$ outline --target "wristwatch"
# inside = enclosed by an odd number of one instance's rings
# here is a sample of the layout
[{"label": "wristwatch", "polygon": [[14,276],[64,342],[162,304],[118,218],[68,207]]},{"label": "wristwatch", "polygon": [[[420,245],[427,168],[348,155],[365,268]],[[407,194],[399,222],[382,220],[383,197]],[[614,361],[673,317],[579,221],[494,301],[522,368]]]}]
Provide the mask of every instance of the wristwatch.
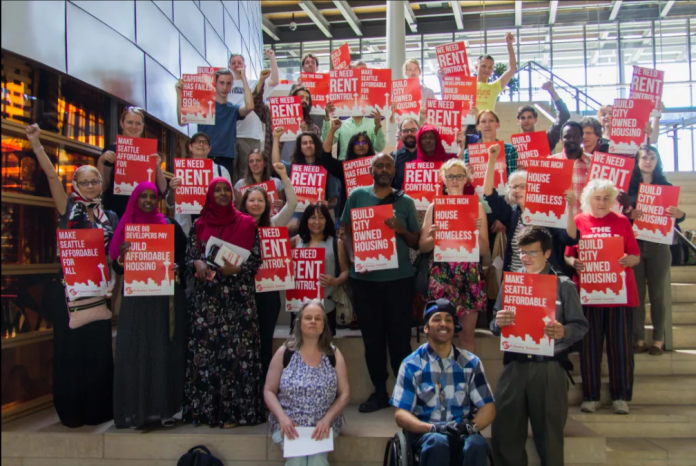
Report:
[{"label": "wristwatch", "polygon": [[469,423],[467,426],[467,430],[470,436],[471,435],[479,433],[479,429],[477,425],[473,423]]},{"label": "wristwatch", "polygon": [[436,428],[435,424],[431,424],[429,431],[430,433],[434,433],[436,432]]}]

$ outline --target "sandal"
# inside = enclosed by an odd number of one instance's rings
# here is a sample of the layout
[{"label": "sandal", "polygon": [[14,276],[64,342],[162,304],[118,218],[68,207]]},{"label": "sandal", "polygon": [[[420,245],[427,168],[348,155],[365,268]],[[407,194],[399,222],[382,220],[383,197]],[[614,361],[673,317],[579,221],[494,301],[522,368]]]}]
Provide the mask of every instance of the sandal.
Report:
[{"label": "sandal", "polygon": [[643,343],[639,345],[635,345],[634,350],[634,354],[638,354],[647,352],[651,349],[650,348],[644,341]]}]

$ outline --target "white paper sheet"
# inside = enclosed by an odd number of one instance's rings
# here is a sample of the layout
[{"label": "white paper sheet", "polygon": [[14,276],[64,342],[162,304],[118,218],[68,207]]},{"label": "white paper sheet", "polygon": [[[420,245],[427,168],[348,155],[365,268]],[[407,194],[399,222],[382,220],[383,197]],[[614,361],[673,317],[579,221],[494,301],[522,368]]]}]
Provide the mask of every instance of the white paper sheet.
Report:
[{"label": "white paper sheet", "polygon": [[315,427],[294,427],[300,436],[292,440],[284,439],[284,458],[288,458],[302,456],[307,456],[326,452],[334,451],[334,443],[333,430],[331,427],[328,439],[314,440],[311,437]]},{"label": "white paper sheet", "polygon": [[212,236],[207,241],[205,253],[205,257],[208,257],[210,249],[215,245],[221,246],[225,246],[238,255],[242,258],[242,263],[246,261],[250,255],[250,251],[240,247],[224,241],[216,237]]}]

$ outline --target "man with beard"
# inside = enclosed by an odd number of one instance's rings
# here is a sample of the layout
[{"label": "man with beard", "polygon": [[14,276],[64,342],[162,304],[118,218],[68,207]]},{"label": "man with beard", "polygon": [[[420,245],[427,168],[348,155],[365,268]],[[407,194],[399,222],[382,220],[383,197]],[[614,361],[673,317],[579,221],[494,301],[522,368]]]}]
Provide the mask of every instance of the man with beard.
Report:
[{"label": "man with beard", "polygon": [[[265,131],[264,154],[268,160],[272,160],[273,132],[270,109],[264,101],[264,87],[266,80],[270,75],[270,70],[263,70],[260,74],[259,79],[252,93],[254,100],[254,110],[265,126]],[[303,131],[313,133],[320,137],[321,135],[321,128],[315,124],[309,113],[312,105],[311,93],[304,86],[296,86],[289,96],[300,96],[302,100],[302,105],[304,122],[301,126]],[[281,143],[281,160],[289,162],[295,146],[295,141],[287,141]]]},{"label": "man with beard", "polygon": [[392,183],[392,187],[398,191],[402,189],[405,174],[405,163],[415,161],[417,156],[416,139],[416,135],[419,129],[419,123],[413,118],[406,118],[400,122],[398,128],[401,135],[402,148],[391,153],[394,160],[395,168],[395,176]]},{"label": "man with beard", "polygon": [[576,195],[576,200],[575,211],[580,213],[580,199],[583,189],[588,184],[590,167],[592,160],[592,155],[588,153],[584,152],[582,145],[583,129],[579,122],[569,121],[563,127],[562,132],[563,152],[551,155],[550,159],[574,160],[574,167],[572,181],[572,189]]},{"label": "man with beard", "polygon": [[359,408],[360,412],[368,413],[389,407],[389,398],[386,385],[388,374],[386,369],[388,345],[391,366],[396,376],[402,360],[411,353],[410,341],[411,335],[411,310],[415,288],[413,271],[409,257],[409,248],[417,248],[420,234],[414,201],[402,192],[396,193],[391,187],[395,172],[394,160],[387,154],[381,153],[372,157],[371,170],[373,185],[354,189],[349,196],[341,219],[345,229],[343,240],[350,259],[354,263],[351,216],[351,209],[387,205],[393,206],[394,216],[385,220],[385,224],[395,231],[398,262],[398,268],[367,272],[357,272],[353,263],[349,274],[354,297],[354,308],[357,314],[365,349],[365,357],[371,381],[376,390]]},{"label": "man with beard", "polygon": [[405,430],[415,453],[419,455],[421,466],[437,466],[455,464],[470,466],[488,465],[488,443],[480,433],[495,419],[496,411],[493,396],[480,359],[470,352],[458,349],[452,342],[454,334],[462,330],[453,305],[449,300],[442,298],[426,304],[423,320],[428,342],[420,347],[403,361],[395,385],[391,403],[396,408],[395,419],[397,424]]}]

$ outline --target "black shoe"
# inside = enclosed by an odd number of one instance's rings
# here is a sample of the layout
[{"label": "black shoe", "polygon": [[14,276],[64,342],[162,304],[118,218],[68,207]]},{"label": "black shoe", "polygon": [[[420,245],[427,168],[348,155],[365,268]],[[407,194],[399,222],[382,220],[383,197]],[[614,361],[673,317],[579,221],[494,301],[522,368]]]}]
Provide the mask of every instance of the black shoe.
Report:
[{"label": "black shoe", "polygon": [[379,410],[387,408],[390,406],[388,394],[384,393],[379,393],[375,392],[370,396],[366,402],[360,404],[359,408],[359,412],[364,413],[370,413],[375,412]]}]

